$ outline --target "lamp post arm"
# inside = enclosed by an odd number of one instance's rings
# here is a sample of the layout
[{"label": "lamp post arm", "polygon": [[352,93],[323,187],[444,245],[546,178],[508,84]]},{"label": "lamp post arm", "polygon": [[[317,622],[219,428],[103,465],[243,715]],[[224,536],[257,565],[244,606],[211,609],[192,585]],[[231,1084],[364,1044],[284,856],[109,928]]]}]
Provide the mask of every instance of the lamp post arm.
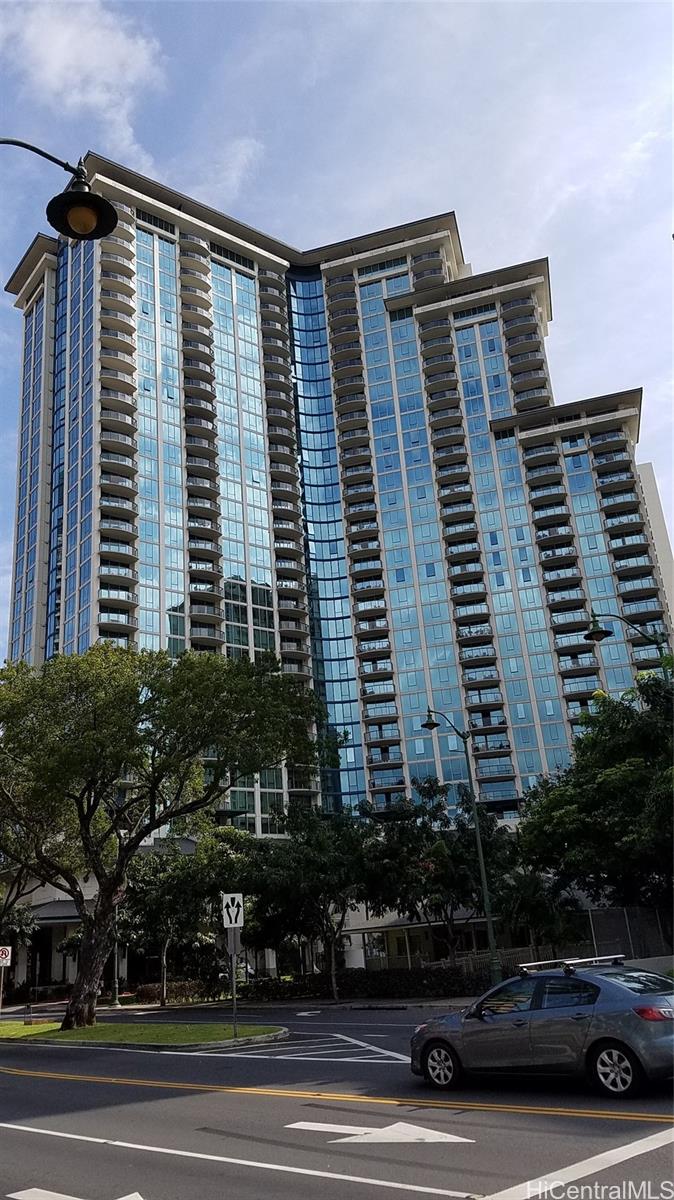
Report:
[{"label": "lamp post arm", "polygon": [[660,648],[664,646],[667,642],[666,635],[645,632],[643,627],[632,622],[620,614],[616,613],[594,613],[593,609],[593,617],[605,619],[614,620],[616,619],[633,630],[638,633],[648,642]]},{"label": "lamp post arm", "polygon": [[23,148],[51,162],[60,167],[74,176],[84,175],[84,169],[81,163],[76,167],[66,161],[62,160],[35,146],[26,142],[14,139],[0,138],[0,145],[8,145]]},{"label": "lamp post arm", "polygon": [[430,713],[435,716],[441,716],[456,734],[464,743],[466,746],[470,735],[467,731],[460,731],[445,713],[429,709]]}]

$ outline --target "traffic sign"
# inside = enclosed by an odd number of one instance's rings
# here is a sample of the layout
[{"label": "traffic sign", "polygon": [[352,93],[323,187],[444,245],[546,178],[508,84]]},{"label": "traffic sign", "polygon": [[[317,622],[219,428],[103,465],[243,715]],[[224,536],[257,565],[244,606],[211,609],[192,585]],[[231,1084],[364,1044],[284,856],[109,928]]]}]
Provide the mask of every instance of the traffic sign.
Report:
[{"label": "traffic sign", "polygon": [[238,893],[234,894],[221,893],[223,924],[225,929],[240,928],[244,926],[244,914],[243,895]]},{"label": "traffic sign", "polygon": [[12,950],[11,946],[0,946],[0,967],[8,967],[11,965],[12,955]]}]

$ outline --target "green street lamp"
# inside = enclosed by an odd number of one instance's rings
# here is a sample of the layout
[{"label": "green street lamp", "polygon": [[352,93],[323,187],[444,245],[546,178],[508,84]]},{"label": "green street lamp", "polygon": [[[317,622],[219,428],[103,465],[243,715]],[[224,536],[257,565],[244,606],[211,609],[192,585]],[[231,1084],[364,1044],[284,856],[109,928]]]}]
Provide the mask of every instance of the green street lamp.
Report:
[{"label": "green street lamp", "polygon": [[[630,621],[622,615],[614,613],[604,613],[603,618],[619,621],[640,635],[646,643],[656,647],[664,679],[669,683],[670,679],[669,666],[667,660],[668,635],[638,625]],[[584,635],[583,640],[597,644],[615,635],[611,629],[601,625],[598,614],[592,608],[591,613],[591,623],[588,632]]]},{"label": "green street lamp", "polygon": [[468,781],[468,790],[475,833],[483,906],[485,916],[489,954],[489,965],[492,984],[498,984],[502,978],[502,971],[496,945],[488,881],[486,871],[478,813],[471,758],[469,748],[470,732],[460,730],[443,712],[434,712],[429,706],[426,721],[421,724],[422,728],[433,731],[439,728],[439,723],[434,717],[442,717],[462,742],[465,756]]},{"label": "green street lamp", "polygon": [[82,241],[98,240],[109,235],[116,227],[118,218],[115,208],[107,199],[91,190],[82,158],[76,167],[31,144],[13,139],[1,138],[0,145],[10,145],[25,149],[56,164],[73,176],[67,188],[49,201],[46,211],[48,221],[56,231],[67,237]]}]

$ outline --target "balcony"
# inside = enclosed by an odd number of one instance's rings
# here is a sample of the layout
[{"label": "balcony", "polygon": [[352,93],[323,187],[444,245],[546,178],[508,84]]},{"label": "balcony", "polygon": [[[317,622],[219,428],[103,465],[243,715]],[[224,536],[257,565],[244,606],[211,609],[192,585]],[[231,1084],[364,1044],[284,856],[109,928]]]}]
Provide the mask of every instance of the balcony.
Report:
[{"label": "balcony", "polygon": [[493,634],[492,627],[487,623],[480,623],[472,625],[463,625],[458,627],[456,632],[457,640],[463,643],[486,640],[491,641]]},{"label": "balcony", "polygon": [[484,661],[495,661],[496,657],[496,647],[491,645],[482,645],[470,647],[464,647],[460,650],[459,659],[461,663],[467,662]]},{"label": "balcony", "polygon": [[613,443],[617,445],[626,443],[627,437],[625,430],[621,429],[613,429],[596,433],[590,436],[590,446],[593,447]]},{"label": "balcony", "polygon": [[605,523],[605,527],[610,530],[617,529],[624,527],[635,526],[643,527],[644,523],[644,519],[640,512],[630,512],[629,511],[606,518]]},{"label": "balcony", "polygon": [[552,398],[550,386],[544,386],[520,391],[515,394],[515,406],[518,412],[536,409],[547,406],[545,402],[550,402]]},{"label": "balcony", "polygon": [[605,453],[595,454],[594,459],[594,463],[599,475],[599,487],[603,486],[601,478],[607,471],[612,472],[614,468],[614,464],[624,468],[631,468],[631,459],[627,450]]},{"label": "balcony", "polygon": [[101,608],[98,614],[98,623],[100,627],[113,627],[117,628],[122,627],[128,630],[134,630],[138,628],[138,621],[128,610],[105,609]]},{"label": "balcony", "polygon": [[[513,388],[517,391],[522,388],[529,388],[531,381],[547,381],[547,373],[545,369],[541,368],[535,368],[530,370],[522,371],[515,373],[511,373],[511,381]],[[511,366],[513,361],[511,357]]]},{"label": "balcony", "polygon": [[[512,334],[516,330],[533,330],[537,329],[537,316],[532,305],[528,311],[524,309],[516,315],[504,320],[503,325],[504,331],[508,334]],[[509,337],[507,345],[510,345],[511,340]]]},{"label": "balcony", "polygon": [[589,615],[585,609],[580,609],[576,610],[562,611],[552,613],[550,617],[551,625],[556,629],[571,625],[583,626],[585,629],[589,628]]},{"label": "balcony", "polygon": [[535,535],[536,543],[549,544],[557,540],[563,540],[570,537],[573,537],[574,531],[572,527],[567,525],[561,525],[559,526],[551,526],[537,530]]},{"label": "balcony", "polygon": [[422,340],[429,336],[435,336],[436,331],[442,330],[449,334],[451,330],[450,324],[447,318],[437,318],[419,323],[419,333]]},{"label": "balcony", "polygon": [[577,552],[573,545],[561,546],[540,550],[540,558],[543,562],[556,561],[577,557]]},{"label": "balcony", "polygon": [[529,474],[533,473],[529,469],[529,463],[539,459],[551,457],[556,459],[559,454],[559,447],[554,443],[547,443],[524,447],[521,453]]},{"label": "balcony", "polygon": [[552,478],[556,477],[561,478],[563,472],[561,465],[558,461],[552,461],[546,464],[531,468],[526,470],[526,482],[529,483],[545,478]]},{"label": "balcony", "polygon": [[580,676],[576,678],[566,678],[563,682],[563,692],[564,696],[582,694],[590,696],[597,690],[601,688],[601,681],[597,675],[590,675],[588,676]]},{"label": "balcony", "polygon": [[619,576],[626,572],[630,572],[644,568],[652,569],[653,564],[648,554],[638,554],[633,556],[618,558],[614,558],[614,569]]},{"label": "balcony", "polygon": [[633,508],[634,504],[639,502],[639,498],[635,491],[619,491],[602,496],[600,502],[603,511],[618,510],[624,506]]}]

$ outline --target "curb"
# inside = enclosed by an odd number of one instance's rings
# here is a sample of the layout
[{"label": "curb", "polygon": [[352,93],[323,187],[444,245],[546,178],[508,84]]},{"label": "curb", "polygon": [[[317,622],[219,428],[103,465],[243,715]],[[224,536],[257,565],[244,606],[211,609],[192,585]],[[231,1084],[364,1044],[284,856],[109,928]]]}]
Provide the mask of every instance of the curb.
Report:
[{"label": "curb", "polygon": [[136,1043],[104,1041],[100,1042],[69,1039],[65,1042],[52,1038],[0,1038],[0,1045],[60,1046],[67,1045],[97,1049],[119,1049],[163,1052],[172,1050],[184,1052],[217,1049],[224,1049],[252,1045],[259,1045],[286,1040],[289,1035],[289,1029],[282,1027],[275,1033],[218,1041],[183,1043]]}]

